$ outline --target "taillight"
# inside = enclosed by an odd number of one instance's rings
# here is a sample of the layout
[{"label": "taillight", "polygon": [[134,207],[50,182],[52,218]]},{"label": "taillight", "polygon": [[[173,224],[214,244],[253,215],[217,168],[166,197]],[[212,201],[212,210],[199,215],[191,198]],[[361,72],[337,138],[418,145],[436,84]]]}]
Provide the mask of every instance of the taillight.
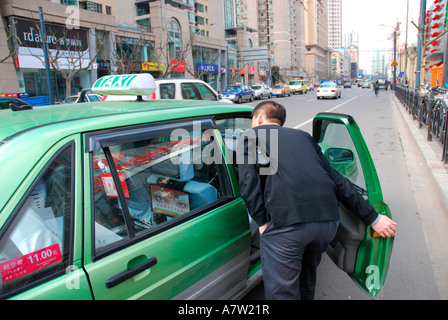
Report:
[{"label": "taillight", "polygon": [[331,92],[335,92],[335,90],[331,90]]},{"label": "taillight", "polygon": [[320,92],[320,90],[317,90],[317,92]]}]

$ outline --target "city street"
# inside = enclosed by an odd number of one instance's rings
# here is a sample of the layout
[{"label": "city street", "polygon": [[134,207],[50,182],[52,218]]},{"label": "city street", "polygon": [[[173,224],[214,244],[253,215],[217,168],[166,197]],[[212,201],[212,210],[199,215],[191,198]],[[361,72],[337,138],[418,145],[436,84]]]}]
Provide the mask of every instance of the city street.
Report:
[{"label": "city street", "polygon": [[[412,121],[399,102],[395,99],[393,91],[381,91],[377,98],[371,89],[354,88],[342,90],[342,99],[332,100],[317,100],[315,92],[274,100],[285,105],[287,112],[286,126],[301,129],[311,133],[312,118],[319,112],[333,112],[349,114],[353,116],[361,129],[376,166],[383,191],[384,200],[390,207],[393,218],[398,225],[390,267],[385,286],[377,298],[385,300],[402,299],[448,299],[448,292],[446,288],[448,269],[448,258],[444,252],[447,241],[448,217],[442,208],[442,201],[430,178],[419,150],[412,137],[405,120]],[[369,299],[350,279],[345,273],[340,271],[325,254],[318,270],[316,294],[315,300],[354,300]],[[245,298],[249,299],[264,299],[262,283]]]}]

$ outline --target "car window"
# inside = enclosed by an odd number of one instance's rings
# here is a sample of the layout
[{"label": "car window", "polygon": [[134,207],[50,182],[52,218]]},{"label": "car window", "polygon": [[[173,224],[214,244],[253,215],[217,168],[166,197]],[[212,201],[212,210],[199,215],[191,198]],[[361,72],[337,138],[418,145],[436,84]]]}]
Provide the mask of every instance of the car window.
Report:
[{"label": "car window", "polygon": [[32,190],[23,201],[18,210],[6,224],[6,229],[0,233],[0,297],[26,286],[41,283],[43,279],[61,274],[69,266],[70,252],[70,228],[72,217],[72,172],[73,168],[72,153],[73,147],[70,145],[57,155],[33,186]]},{"label": "car window", "polygon": [[73,103],[77,101],[78,97],[79,96],[72,96],[74,97],[69,97],[64,100],[63,102],[66,103]]},{"label": "car window", "polygon": [[365,190],[366,190],[366,184],[364,176],[358,154],[352,139],[344,123],[330,122],[326,120],[323,120],[322,128],[325,128],[325,135],[322,134],[320,143],[324,145],[334,147],[348,149],[353,152],[356,165],[356,169],[350,174],[345,175],[352,183]]},{"label": "car window", "polygon": [[235,85],[234,85],[227,87],[225,90],[225,91],[230,92],[236,92],[241,91],[242,87],[241,89],[241,86]]},{"label": "car window", "polygon": [[97,95],[87,95],[87,98],[89,102],[96,102],[100,101],[100,97]]},{"label": "car window", "polygon": [[160,99],[175,99],[175,84],[173,83],[164,83],[159,85],[160,91]]},{"label": "car window", "polygon": [[[93,152],[93,174],[95,214],[95,249],[99,250],[115,243],[126,241],[152,231],[157,232],[162,227],[172,225],[204,210],[210,205],[230,195],[229,183],[219,147],[215,147],[214,130],[199,128],[181,129],[177,126],[173,132],[160,134],[154,136],[99,149]],[[113,167],[109,166],[107,158],[113,157]],[[117,189],[115,182],[118,178],[121,187]]]},{"label": "car window", "polygon": [[232,118],[218,119],[216,120],[216,124],[220,132],[233,164],[235,174],[238,178],[238,172],[237,149],[237,143],[240,136],[243,132],[250,128],[251,128],[252,122],[250,115],[247,115],[247,117],[237,116]]},{"label": "car window", "polygon": [[196,83],[196,86],[201,95],[202,99],[202,100],[206,100],[217,101],[218,100],[215,94],[205,85],[201,83]]},{"label": "car window", "polygon": [[193,83],[181,83],[181,90],[183,99],[190,99],[197,100],[201,100],[201,97],[197,91]]},{"label": "car window", "polygon": [[2,99],[1,101],[0,99],[0,110],[9,109],[10,107],[11,100]]}]

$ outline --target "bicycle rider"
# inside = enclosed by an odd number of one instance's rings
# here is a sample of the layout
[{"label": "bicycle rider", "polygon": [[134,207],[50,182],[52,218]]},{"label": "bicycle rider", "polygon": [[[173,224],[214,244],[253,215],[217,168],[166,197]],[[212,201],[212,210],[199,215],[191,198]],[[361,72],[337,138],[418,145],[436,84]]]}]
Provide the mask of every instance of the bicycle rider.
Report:
[{"label": "bicycle rider", "polygon": [[375,81],[373,85],[374,89],[375,95],[378,95],[379,91],[379,81],[377,81],[379,80]]}]

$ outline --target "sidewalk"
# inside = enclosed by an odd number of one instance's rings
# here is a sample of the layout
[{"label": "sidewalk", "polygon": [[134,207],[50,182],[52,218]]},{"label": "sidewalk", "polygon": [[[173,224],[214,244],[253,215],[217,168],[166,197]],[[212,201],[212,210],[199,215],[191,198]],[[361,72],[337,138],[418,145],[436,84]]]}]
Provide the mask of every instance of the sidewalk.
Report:
[{"label": "sidewalk", "polygon": [[441,200],[444,211],[448,213],[448,165],[441,160],[443,150],[441,144],[437,140],[429,141],[427,139],[427,128],[418,128],[418,122],[412,118],[412,116],[406,110],[404,106],[397,98],[393,92],[393,100],[397,108],[401,114],[413,137],[415,142],[420,150],[422,155],[426,162],[425,165],[430,177],[436,188],[438,195]]},{"label": "sidewalk", "polygon": [[437,141],[427,141],[427,128],[419,128],[418,124],[406,110],[402,103],[391,92],[395,116],[399,118],[398,121],[401,125],[401,134],[406,135],[401,137],[403,145],[405,157],[411,157],[407,163],[411,171],[410,181],[415,193],[415,199],[420,221],[423,229],[430,258],[429,262],[432,268],[437,284],[440,299],[444,300],[448,299],[448,260],[446,253],[446,245],[448,241],[448,200],[448,165],[441,161],[442,157],[442,149],[441,144]]}]

